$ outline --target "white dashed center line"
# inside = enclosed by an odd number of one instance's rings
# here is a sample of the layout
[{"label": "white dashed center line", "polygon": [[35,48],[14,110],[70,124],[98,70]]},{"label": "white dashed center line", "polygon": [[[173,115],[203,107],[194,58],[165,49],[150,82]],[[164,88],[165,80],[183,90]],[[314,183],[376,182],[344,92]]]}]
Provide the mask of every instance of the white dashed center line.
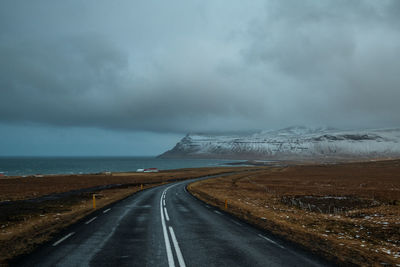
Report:
[{"label": "white dashed center line", "polygon": [[[169,236],[167,229],[167,225],[166,221],[170,223],[170,219],[167,210],[165,200],[168,189],[176,185],[177,184],[175,184],[168,187],[164,190],[160,200],[161,223],[162,225],[163,232],[168,262],[169,267],[175,267],[175,261]],[[173,228],[170,226],[168,226],[169,231],[172,241],[172,242],[178,262],[180,267],[186,267],[184,259],[181,251],[176,237]]]},{"label": "white dashed center line", "polygon": [[[169,267],[175,267],[175,264],[172,252],[168,234],[166,226],[166,223],[164,219],[164,214],[163,210],[162,201],[163,197],[161,197],[160,203],[161,219],[162,226],[165,244]],[[169,187],[168,188],[164,190],[163,195],[164,195],[166,191]]]},{"label": "white dashed center line", "polygon": [[165,216],[167,221],[169,221],[169,216],[166,208],[164,207]]}]

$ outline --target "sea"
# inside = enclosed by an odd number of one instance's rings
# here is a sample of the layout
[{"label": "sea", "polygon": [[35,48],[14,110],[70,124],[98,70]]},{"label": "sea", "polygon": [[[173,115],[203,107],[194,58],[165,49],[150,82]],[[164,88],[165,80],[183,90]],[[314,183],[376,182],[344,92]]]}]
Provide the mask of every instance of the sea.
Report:
[{"label": "sea", "polygon": [[105,172],[129,172],[147,168],[157,168],[161,170],[187,168],[210,167],[227,166],[228,163],[237,162],[234,160],[207,159],[165,159],[154,157],[0,157],[0,174],[7,176],[23,176],[41,174],[45,175],[52,174],[83,174]]}]

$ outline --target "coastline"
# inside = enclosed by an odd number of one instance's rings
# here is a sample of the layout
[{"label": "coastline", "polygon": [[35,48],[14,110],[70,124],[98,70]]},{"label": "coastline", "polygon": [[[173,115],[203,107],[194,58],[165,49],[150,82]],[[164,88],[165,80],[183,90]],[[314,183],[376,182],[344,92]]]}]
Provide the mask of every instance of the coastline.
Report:
[{"label": "coastline", "polygon": [[24,177],[36,175],[85,175],[96,174],[106,172],[134,172],[138,169],[157,168],[160,170],[170,170],[188,168],[200,168],[219,167],[233,161],[226,159],[163,159],[155,157],[130,157],[125,157],[0,157],[0,172],[5,176],[24,176]]}]

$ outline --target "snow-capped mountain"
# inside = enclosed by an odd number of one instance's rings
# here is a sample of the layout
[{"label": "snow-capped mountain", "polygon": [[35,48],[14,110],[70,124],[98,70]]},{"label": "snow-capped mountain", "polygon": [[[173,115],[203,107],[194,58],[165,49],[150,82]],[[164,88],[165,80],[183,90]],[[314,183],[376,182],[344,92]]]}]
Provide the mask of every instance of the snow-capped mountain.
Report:
[{"label": "snow-capped mountain", "polygon": [[335,158],[385,158],[400,157],[400,128],[390,129],[358,130],[340,130],[329,128],[320,128],[291,127],[275,131],[264,131],[256,133],[244,135],[220,135],[188,134],[172,149],[159,156],[163,158],[220,158],[243,159],[312,159]]}]

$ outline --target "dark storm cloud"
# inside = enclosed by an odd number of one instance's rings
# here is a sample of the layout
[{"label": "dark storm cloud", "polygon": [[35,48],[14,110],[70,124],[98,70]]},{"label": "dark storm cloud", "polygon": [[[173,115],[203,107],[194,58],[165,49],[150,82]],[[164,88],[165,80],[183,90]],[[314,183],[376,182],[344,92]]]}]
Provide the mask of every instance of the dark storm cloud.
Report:
[{"label": "dark storm cloud", "polygon": [[153,1],[67,1],[41,1],[32,2],[2,1],[0,8],[0,121],[14,123],[33,122],[65,126],[78,126],[163,132],[207,131],[223,131],[276,128],[294,124],[326,125],[340,127],[363,127],[398,126],[399,122],[400,76],[400,26],[398,1],[253,1],[249,4],[238,1],[176,1],[165,3]]},{"label": "dark storm cloud", "polygon": [[[400,13],[398,1],[270,1],[267,6],[267,14],[265,18],[254,23],[250,33],[254,38],[250,48],[245,51],[245,55],[251,64],[268,67],[268,73],[275,73],[282,81],[276,89],[285,91],[287,101],[276,102],[280,104],[286,102],[293,111],[294,117],[305,122],[351,127],[398,126],[400,121],[397,115],[399,107],[396,103],[400,96],[400,55],[397,51],[400,47],[399,21]],[[285,116],[290,118],[291,114],[284,112]]]}]

